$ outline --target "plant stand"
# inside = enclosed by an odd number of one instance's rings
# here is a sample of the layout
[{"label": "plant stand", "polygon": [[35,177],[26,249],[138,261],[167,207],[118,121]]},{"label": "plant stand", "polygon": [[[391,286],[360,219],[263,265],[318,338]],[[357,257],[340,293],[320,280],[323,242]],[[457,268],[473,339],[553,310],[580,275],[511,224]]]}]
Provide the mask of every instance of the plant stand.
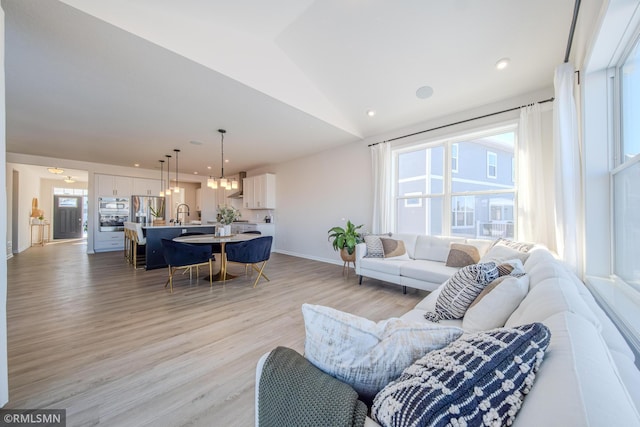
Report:
[{"label": "plant stand", "polygon": [[355,268],[355,261],[356,257],[355,252],[355,250],[353,254],[348,254],[347,250],[344,248],[340,250],[340,256],[344,263],[343,264],[343,276],[346,268],[347,275],[347,279],[349,276],[349,272],[350,268],[349,264],[352,263],[353,265],[354,270]]}]

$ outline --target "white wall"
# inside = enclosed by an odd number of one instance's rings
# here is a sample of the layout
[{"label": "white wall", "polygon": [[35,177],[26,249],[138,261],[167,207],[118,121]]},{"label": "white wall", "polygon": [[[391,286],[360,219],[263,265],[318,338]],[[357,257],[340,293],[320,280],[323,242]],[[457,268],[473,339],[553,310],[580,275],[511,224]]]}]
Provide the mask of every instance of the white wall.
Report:
[{"label": "white wall", "polygon": [[[16,221],[18,226],[18,246],[18,252],[22,252],[31,246],[30,238],[30,218],[32,207],[32,198],[38,198],[39,206],[42,199],[40,192],[40,178],[31,173],[28,166],[11,163],[6,163],[7,172],[17,171],[19,175],[19,196],[18,217],[12,217],[12,221]],[[13,195],[13,174],[9,172],[8,177],[11,181],[7,183],[7,196],[9,209],[12,209],[11,202]],[[17,239],[12,234],[11,239]]]},{"label": "white wall", "polygon": [[333,150],[326,151],[315,155],[276,165],[269,169],[276,174],[276,200],[277,208],[274,212],[276,235],[276,250],[283,253],[334,263],[343,263],[327,239],[327,231],[334,226],[344,226],[348,218],[357,225],[362,224],[369,228],[372,207],[370,153],[365,143],[355,143]]},{"label": "white wall", "polygon": [[[6,256],[0,262],[0,406],[4,406],[9,401],[8,390],[8,375],[6,305],[7,305],[7,271]],[[0,188],[7,188],[5,159],[6,143],[6,126],[5,119],[6,115],[5,100],[5,80],[4,67],[0,67],[0,72],[0,177]],[[4,65],[4,12],[0,6],[0,62]],[[6,242],[7,229],[7,225],[6,221],[0,221],[0,241]],[[0,196],[0,212],[7,212],[7,191]]]}]

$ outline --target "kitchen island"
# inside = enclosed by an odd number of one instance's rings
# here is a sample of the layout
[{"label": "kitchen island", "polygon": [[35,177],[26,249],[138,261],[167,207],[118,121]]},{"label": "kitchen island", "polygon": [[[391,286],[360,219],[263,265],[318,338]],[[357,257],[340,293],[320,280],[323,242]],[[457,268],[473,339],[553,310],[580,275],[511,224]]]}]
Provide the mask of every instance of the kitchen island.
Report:
[{"label": "kitchen island", "polygon": [[161,239],[172,239],[186,233],[192,233],[194,232],[208,234],[214,234],[217,226],[209,224],[205,225],[186,224],[184,225],[144,226],[142,227],[146,238],[145,253],[145,269],[148,270],[166,267],[167,265],[164,258]]}]

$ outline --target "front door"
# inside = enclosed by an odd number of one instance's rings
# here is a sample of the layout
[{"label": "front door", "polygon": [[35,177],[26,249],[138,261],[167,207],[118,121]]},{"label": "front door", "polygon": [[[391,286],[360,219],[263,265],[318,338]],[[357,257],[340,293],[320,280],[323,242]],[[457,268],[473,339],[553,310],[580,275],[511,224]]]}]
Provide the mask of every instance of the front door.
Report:
[{"label": "front door", "polygon": [[82,196],[68,196],[56,195],[54,198],[54,216],[53,239],[62,239],[79,238],[83,237],[82,214]]}]

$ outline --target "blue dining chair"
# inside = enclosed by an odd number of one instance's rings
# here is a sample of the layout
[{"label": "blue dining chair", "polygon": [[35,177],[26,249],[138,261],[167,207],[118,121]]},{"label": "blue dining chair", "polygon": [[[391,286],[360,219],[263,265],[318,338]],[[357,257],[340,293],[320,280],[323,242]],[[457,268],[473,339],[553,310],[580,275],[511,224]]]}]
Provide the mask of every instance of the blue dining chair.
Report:
[{"label": "blue dining chair", "polygon": [[[176,269],[184,267],[190,267],[209,264],[209,276],[210,286],[212,286],[213,266],[213,256],[210,245],[199,245],[175,242],[169,239],[161,239],[161,243],[163,248],[163,254],[169,269],[169,278],[165,284],[165,288],[169,284],[171,293],[173,292],[173,276]],[[198,269],[197,271],[197,279],[198,277]]]},{"label": "blue dining chair", "polygon": [[[269,282],[268,278],[263,272],[266,264],[270,257],[273,236],[263,236],[246,241],[226,245],[225,250],[226,262],[232,262],[241,263],[246,265],[250,264],[253,269],[258,272],[258,276],[255,281],[253,287],[255,288],[260,278],[263,277]],[[260,267],[256,265],[262,263]]]}]

